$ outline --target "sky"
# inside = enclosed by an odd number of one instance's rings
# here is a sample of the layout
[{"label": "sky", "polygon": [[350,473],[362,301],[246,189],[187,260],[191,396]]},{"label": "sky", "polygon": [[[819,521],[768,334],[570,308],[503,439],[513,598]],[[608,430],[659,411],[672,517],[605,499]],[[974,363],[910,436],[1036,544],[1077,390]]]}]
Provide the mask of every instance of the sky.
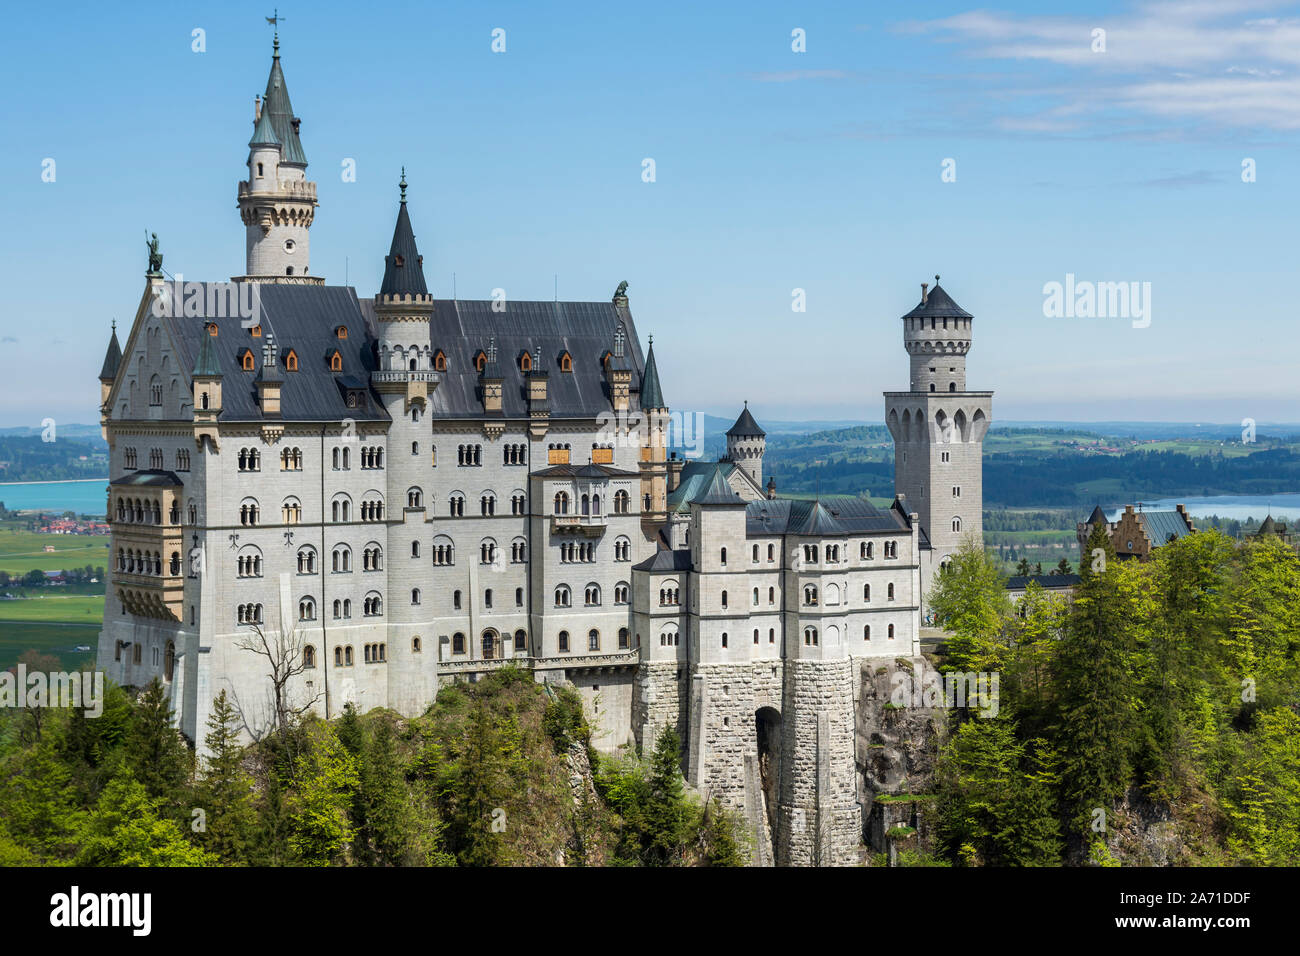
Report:
[{"label": "sky", "polygon": [[[377,290],[396,212],[399,169],[406,168],[410,212],[434,295],[486,298],[606,300],[624,279],[642,340],[653,333],[665,395],[675,409],[733,416],[747,399],[759,420],[882,419],[884,391],[908,387],[900,319],[934,278],[975,318],[967,387],[994,390],[994,420],[1300,421],[1293,296],[1300,119],[1300,3],[1200,2],[1032,3],[673,3],[325,3],[279,5],[282,63],[320,203],[312,229],[311,272],[370,296]],[[145,288],[145,230],[158,233],[167,272],[210,281],[243,273],[244,237],[234,197],[245,167],[254,106],[270,68],[273,3],[11,6],[1,38],[0,271],[8,297],[0,321],[0,426],[97,420],[99,368],[114,317],[124,335]],[[1137,283],[1144,316],[1050,315],[1050,283]]]}]

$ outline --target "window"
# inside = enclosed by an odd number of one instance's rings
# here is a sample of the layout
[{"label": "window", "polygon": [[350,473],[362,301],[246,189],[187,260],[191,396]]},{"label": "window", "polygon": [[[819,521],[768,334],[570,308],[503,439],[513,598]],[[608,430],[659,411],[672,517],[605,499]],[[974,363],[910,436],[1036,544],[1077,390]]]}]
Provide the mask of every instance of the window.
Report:
[{"label": "window", "polygon": [[464,495],[454,493],[448,498],[449,508],[449,515],[452,517],[462,517],[464,513]]},{"label": "window", "polygon": [[728,606],[728,593],[725,589],[721,591],[721,607],[725,610]]},{"label": "window", "polygon": [[804,644],[810,646],[816,646],[818,643],[818,630],[814,627],[805,627],[804,632]]},{"label": "window", "polygon": [[412,488],[407,491],[408,503],[407,508],[419,508],[423,507],[423,499],[421,489],[417,488]]},{"label": "window", "polygon": [[728,636],[727,632],[722,632],[721,637],[721,645],[724,649],[728,647]]},{"label": "window", "polygon": [[443,372],[447,371],[447,359],[445,353],[440,349],[435,352],[433,366],[436,371]]},{"label": "window", "polygon": [[869,583],[864,585],[863,592],[863,598],[864,602],[870,602],[871,598],[871,587]]},{"label": "window", "polygon": [[887,600],[893,601],[895,598],[895,585],[891,582],[887,587]]},{"label": "window", "polygon": [[[363,562],[362,567],[363,571],[378,571],[383,569],[383,557],[382,548],[376,543],[371,543],[364,548],[363,553]],[[418,547],[418,543],[413,543],[413,547]]]},{"label": "window", "polygon": [[724,567],[727,562],[727,549],[724,547],[720,549],[720,562]]},{"label": "window", "polygon": [[482,462],[482,445],[458,445],[458,465],[463,466],[481,466]]},{"label": "window", "polygon": [[245,499],[240,508],[240,524],[246,526],[256,526],[259,521],[259,517],[260,513],[258,504],[255,499]]},{"label": "window", "polygon": [[887,636],[889,640],[893,640],[895,637],[895,625],[891,623],[888,627],[888,631]]},{"label": "window", "polygon": [[453,635],[452,642],[452,654],[464,654],[466,650],[465,645],[465,637],[463,633],[458,632]]},{"label": "window", "polygon": [[569,632],[561,630],[558,635],[558,651],[561,653],[569,653]]},{"label": "window", "polygon": [[570,589],[564,585],[555,588],[554,597],[556,607],[567,607],[571,606],[571,598]]},{"label": "window", "polygon": [[421,593],[420,589],[416,588],[411,590],[411,605],[419,605],[421,602]]},{"label": "window", "polygon": [[514,647],[516,651],[522,651],[526,650],[526,632],[521,629],[515,632],[514,637]]},{"label": "window", "polygon": [[316,570],[316,553],[312,548],[308,547],[299,550],[297,554],[297,565],[299,574],[314,574]]},{"label": "window", "polygon": [[616,605],[626,605],[629,603],[630,589],[628,585],[624,583],[620,583],[615,585],[614,594],[614,601]]},{"label": "window", "polygon": [[591,584],[585,588],[585,602],[586,606],[599,606],[601,602],[601,595],[599,585]]},{"label": "window", "polygon": [[753,588],[753,595],[752,600],[754,606],[758,606],[760,602],[760,594],[758,588]]},{"label": "window", "polygon": [[952,519],[952,531],[955,533],[961,532],[962,528],[962,520],[959,516]]},{"label": "window", "polygon": [[412,653],[420,653],[422,649],[421,638],[415,635],[412,639]]},{"label": "window", "polygon": [[253,371],[255,366],[255,362],[253,354],[251,350],[246,349],[241,353],[240,361],[242,370],[247,371]]},{"label": "window", "polygon": [[462,592],[459,590],[453,590],[453,609],[461,610],[462,602]]},{"label": "window", "polygon": [[489,492],[481,496],[480,502],[481,516],[495,516],[496,499],[495,495]]},{"label": "window", "polygon": [[411,558],[420,558],[420,541],[411,541]]},{"label": "window", "polygon": [[490,610],[493,606],[493,592],[490,588],[484,590],[484,607]]},{"label": "window", "polygon": [[338,326],[335,331],[336,337],[341,340],[344,340],[348,338],[348,330],[346,326]]},{"label": "window", "polygon": [[515,603],[516,607],[523,607],[524,603],[524,592],[523,588],[515,588]]},{"label": "window", "polygon": [[299,621],[314,621],[316,616],[314,600],[311,598],[304,598],[300,600],[299,609]]},{"label": "window", "polygon": [[556,493],[554,500],[554,513],[558,515],[565,515],[569,513],[569,496],[567,492],[561,491]]},{"label": "window", "polygon": [[305,668],[314,668],[316,665],[316,652],[314,646],[310,645],[305,645],[303,655],[303,663]]},{"label": "window", "polygon": [[618,636],[618,647],[621,649],[629,649],[629,633],[628,629],[624,627],[619,629]]},{"label": "window", "polygon": [[341,545],[335,547],[332,553],[332,561],[331,570],[335,573],[347,573],[351,571],[350,554],[350,548],[345,545]]},{"label": "window", "polygon": [[871,630],[870,625],[864,625],[863,634],[863,639],[869,641],[871,636]]},{"label": "window", "polygon": [[282,523],[287,524],[296,524],[300,522],[302,510],[300,501],[292,497],[285,500],[282,505]]},{"label": "window", "polygon": [[334,372],[342,371],[343,364],[341,354],[336,350],[330,353],[328,359],[329,369]]},{"label": "window", "polygon": [[372,592],[363,600],[364,615],[373,617],[382,615],[382,600],[377,592]]},{"label": "window", "polygon": [[286,370],[295,372],[299,370],[298,357],[291,348],[286,354],[284,360],[284,365]]},{"label": "window", "polygon": [[573,361],[571,355],[566,351],[561,354],[559,364],[561,372],[572,373],[573,369]]},{"label": "window", "polygon": [[588,651],[599,651],[600,647],[600,638],[599,631],[595,629],[590,629],[588,636]]},{"label": "window", "polygon": [[614,514],[629,514],[630,497],[627,491],[623,490],[615,491],[614,500]]},{"label": "window", "polygon": [[450,566],[454,565],[454,547],[450,539],[443,537],[435,539],[433,549],[433,564],[436,566]]}]

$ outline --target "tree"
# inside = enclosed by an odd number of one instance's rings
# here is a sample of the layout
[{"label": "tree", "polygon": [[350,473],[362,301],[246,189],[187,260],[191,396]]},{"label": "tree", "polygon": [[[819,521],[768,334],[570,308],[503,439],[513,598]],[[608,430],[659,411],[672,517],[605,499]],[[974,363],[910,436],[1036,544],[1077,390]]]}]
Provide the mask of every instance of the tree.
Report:
[{"label": "tree", "polygon": [[1100,547],[1106,558],[1095,572],[1090,561],[1081,561],[1081,579],[1070,608],[1052,671],[1057,694],[1056,742],[1062,755],[1061,770],[1068,818],[1081,832],[1091,818],[1094,808],[1111,806],[1127,788],[1135,745],[1135,703],[1130,671],[1133,641],[1127,599],[1119,581],[1127,569],[1117,561],[1106,530],[1100,525],[1092,530],[1086,548],[1088,555]]},{"label": "tree", "polygon": [[151,799],[143,786],[131,778],[124,768],[105,789],[96,807],[86,818],[78,835],[79,848],[75,860],[78,866],[207,866],[216,864],[216,857],[188,843],[179,825],[162,813],[161,801]]},{"label": "tree", "polygon": [[173,714],[167,692],[156,676],[146,687],[136,703],[130,731],[126,741],[127,762],[136,780],[140,782],[151,799],[175,801],[189,778],[192,767],[191,752],[171,722]]},{"label": "tree", "polygon": [[304,865],[323,866],[346,862],[355,831],[349,812],[359,782],[354,758],[341,743],[330,724],[320,720],[312,720],[304,728],[307,744],[296,787],[288,799],[290,819],[289,846]]},{"label": "tree", "polygon": [[1055,569],[1050,573],[1053,575],[1070,575],[1074,573],[1073,567],[1067,558],[1062,557]]},{"label": "tree", "polygon": [[962,541],[956,553],[941,570],[930,595],[929,602],[939,624],[953,634],[948,640],[948,664],[952,669],[970,671],[996,670],[1000,651],[998,640],[1013,611],[1006,593],[1003,578],[994,560],[968,535]]},{"label": "tree", "polygon": [[257,823],[252,797],[252,778],[241,768],[245,750],[239,745],[239,717],[224,688],[214,701],[212,711],[207,721],[205,771],[202,779],[195,789],[196,805],[205,811],[205,830],[201,840],[204,846],[224,863],[230,864],[247,862],[247,848]]},{"label": "tree", "polygon": [[[236,641],[235,646],[264,657],[270,669],[274,730],[283,731],[311,709],[320,697],[319,693],[299,705],[291,704],[288,683],[306,670],[308,663],[305,653],[305,643],[299,631],[291,630],[287,635],[278,630],[268,633],[260,624],[252,624],[252,634]],[[250,726],[250,733],[259,734]]]},{"label": "tree", "polygon": [[1253,865],[1296,866],[1300,861],[1300,717],[1288,708],[1281,707],[1260,713],[1244,765],[1239,772],[1238,792],[1228,801],[1228,812],[1233,827],[1228,846],[1247,863]]},{"label": "tree", "polygon": [[1032,569],[1028,559],[1022,557],[1019,561],[1016,567],[1016,573],[1018,576],[1027,577],[1032,574]]}]

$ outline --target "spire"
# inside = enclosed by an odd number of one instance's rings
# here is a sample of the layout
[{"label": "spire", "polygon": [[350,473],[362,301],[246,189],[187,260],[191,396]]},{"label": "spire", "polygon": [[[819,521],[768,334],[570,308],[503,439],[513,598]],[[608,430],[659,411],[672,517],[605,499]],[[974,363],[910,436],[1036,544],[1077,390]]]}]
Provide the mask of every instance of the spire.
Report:
[{"label": "spire", "polygon": [[262,117],[268,117],[274,134],[283,148],[283,163],[304,166],[308,163],[299,138],[299,119],[294,115],[280,62],[278,34],[274,45],[273,60],[263,100]]},{"label": "spire", "polygon": [[389,254],[385,260],[385,271],[380,290],[380,296],[410,294],[426,296],[428,292],[422,269],[422,258],[418,252],[408,213],[405,194],[406,184],[403,166],[403,174],[399,185],[401,197],[397,219]]},{"label": "spire", "polygon": [[653,336],[649,340],[649,348],[640,387],[640,404],[642,409],[663,408],[667,407],[663,397],[653,350]]},{"label": "spire", "polygon": [[731,437],[765,437],[765,432],[757,423],[748,409],[746,400],[743,411],[734,424],[726,434]]},{"label": "spire", "polygon": [[205,327],[202,333],[202,341],[193,374],[194,377],[221,378],[222,372],[212,342],[213,337]]},{"label": "spire", "polygon": [[116,333],[116,324],[115,319],[112,324],[112,331],[111,336],[99,377],[103,381],[114,381],[121,363],[122,353]]},{"label": "spire", "polygon": [[248,145],[252,147],[263,146],[282,146],[281,140],[277,137],[272,124],[269,111],[263,107],[255,123],[255,127],[253,135]]}]

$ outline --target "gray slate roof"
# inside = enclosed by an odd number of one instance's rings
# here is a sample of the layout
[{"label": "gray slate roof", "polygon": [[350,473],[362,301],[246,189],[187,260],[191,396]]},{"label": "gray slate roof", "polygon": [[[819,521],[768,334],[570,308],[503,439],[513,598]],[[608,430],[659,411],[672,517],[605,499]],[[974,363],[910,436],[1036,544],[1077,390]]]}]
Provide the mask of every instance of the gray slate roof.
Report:
[{"label": "gray slate roof", "polygon": [[110,481],[109,484],[115,486],[180,486],[184,483],[174,472],[162,470],[142,470],[129,473]]},{"label": "gray slate roof", "polygon": [[594,479],[611,478],[625,478],[638,477],[638,473],[619,469],[605,465],[588,463],[583,465],[570,464],[552,466],[532,473],[533,477],[554,478],[590,478]]},{"label": "gray slate roof", "polygon": [[707,506],[742,506],[746,503],[731,487],[721,469],[715,469],[708,483],[697,496],[691,499],[691,503]]},{"label": "gray slate roof", "polygon": [[661,549],[650,557],[633,566],[633,571],[666,572],[681,572],[691,569],[691,556],[689,550],[675,550]]},{"label": "gray slate roof", "polygon": [[[555,366],[548,378],[548,403],[552,419],[574,418],[591,419],[611,412],[611,400],[601,357],[611,348],[617,326],[623,324],[629,362],[636,374],[643,367],[632,316],[608,302],[561,302],[509,301],[504,312],[493,312],[491,300],[435,300],[431,331],[431,348],[445,352],[449,367],[429,396],[430,415],[443,418],[483,419],[481,379],[473,363],[473,356],[496,336],[503,395],[503,417],[528,418],[527,375],[519,370],[518,355],[540,348],[544,363]],[[259,286],[263,333],[274,335],[284,382],[281,392],[282,421],[389,420],[382,404],[367,384],[376,364],[376,327],[372,299],[359,299],[352,287],[268,283]],[[254,382],[262,360],[258,344],[237,316],[222,318],[169,317],[165,320],[179,349],[181,368],[194,369],[204,344],[210,346],[209,364],[219,375],[224,368],[222,421],[261,421]],[[349,381],[366,389],[364,407],[348,408],[344,392]],[[244,372],[237,357],[247,348],[254,352],[255,370]],[[573,358],[573,373],[558,371],[558,355],[567,350]],[[342,371],[331,372],[326,357],[337,349],[342,357]],[[298,357],[299,371],[289,371],[283,367],[291,350]],[[204,328],[209,321],[218,327],[218,336],[208,336]],[[335,330],[341,326],[348,330],[348,338],[338,340]],[[640,411],[633,392],[631,411]]]},{"label": "gray slate roof", "polygon": [[263,101],[263,116],[268,115],[272,128],[282,147],[282,161],[291,164],[306,166],[307,162],[294,121],[294,116],[280,62],[277,39],[271,68]]},{"label": "gray slate roof", "polygon": [[911,533],[905,517],[896,508],[880,509],[865,498],[846,496],[833,496],[814,501],[781,498],[752,501],[747,504],[747,535],[783,534],[812,535],[825,537],[854,534],[881,532]]},{"label": "gray slate roof", "polygon": [[1010,576],[1005,583],[1005,590],[1024,590],[1030,582],[1036,583],[1042,588],[1051,590],[1073,587],[1079,584],[1081,579],[1078,574],[1066,574],[1054,575],[1044,574],[1044,575]]},{"label": "gray slate roof", "polygon": [[647,409],[668,407],[664,401],[651,341],[646,360],[644,372],[641,379],[640,390],[640,402],[642,408]]},{"label": "gray slate roof", "polygon": [[950,317],[971,318],[972,315],[961,308],[955,302],[938,283],[938,276],[936,276],[936,283],[933,289],[929,291],[926,299],[902,318],[925,317]]},{"label": "gray slate roof", "polygon": [[757,423],[750,412],[746,402],[741,414],[726,434],[730,436],[743,437],[765,437],[765,432]]},{"label": "gray slate roof", "polygon": [[1179,511],[1140,511],[1137,516],[1153,546],[1160,546],[1171,540],[1186,536],[1191,532]]},{"label": "gray slate roof", "polygon": [[720,473],[723,478],[727,480],[735,467],[734,463],[721,462],[687,461],[682,467],[678,486],[668,495],[667,506],[669,512],[690,513],[690,502],[703,495],[713,480],[715,473]]},{"label": "gray slate roof", "polygon": [[114,326],[99,376],[101,380],[109,381],[115,378],[121,363],[122,353]]},{"label": "gray slate roof", "polygon": [[[379,295],[402,295],[406,294],[427,295],[427,288],[422,268],[422,261],[417,248],[404,197],[400,203],[389,255],[385,257],[385,270]],[[405,195],[405,182],[403,177],[402,191]]]}]

